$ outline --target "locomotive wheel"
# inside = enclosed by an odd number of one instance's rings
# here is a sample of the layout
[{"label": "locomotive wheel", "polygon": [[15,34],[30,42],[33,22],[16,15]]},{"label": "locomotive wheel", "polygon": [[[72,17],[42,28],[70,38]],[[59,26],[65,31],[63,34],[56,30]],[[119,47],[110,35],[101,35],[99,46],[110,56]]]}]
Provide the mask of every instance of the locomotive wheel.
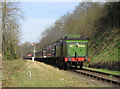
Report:
[{"label": "locomotive wheel", "polygon": [[68,62],[68,68],[71,69],[72,67],[72,66],[71,62]]},{"label": "locomotive wheel", "polygon": [[75,66],[76,70],[77,68],[79,64],[80,63],[76,62]]},{"label": "locomotive wheel", "polygon": [[68,62],[64,63],[64,70],[68,70],[68,63],[66,63]]},{"label": "locomotive wheel", "polygon": [[82,63],[81,61],[79,67],[80,65],[80,69],[82,69],[83,65],[83,61]]},{"label": "locomotive wheel", "polygon": [[61,70],[62,68],[61,58],[57,58],[57,62],[56,60],[58,68]]},{"label": "locomotive wheel", "polygon": [[75,66],[76,70],[77,68],[77,63]]}]

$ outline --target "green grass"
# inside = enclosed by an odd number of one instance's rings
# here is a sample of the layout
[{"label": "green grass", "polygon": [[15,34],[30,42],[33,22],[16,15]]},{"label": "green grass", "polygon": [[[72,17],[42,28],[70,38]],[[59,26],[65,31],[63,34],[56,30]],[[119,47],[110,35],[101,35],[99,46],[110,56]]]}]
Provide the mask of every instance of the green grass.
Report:
[{"label": "green grass", "polygon": [[97,71],[108,73],[118,75],[120,75],[120,71],[113,71],[106,69],[100,69],[92,68],[84,67],[84,68]]},{"label": "green grass", "polygon": [[[56,69],[58,68],[54,68],[49,65],[47,65],[37,62],[28,61],[17,59],[19,60],[7,61],[8,60],[4,61],[3,62],[3,80],[2,78],[3,87],[101,87],[101,86],[105,87],[106,85],[96,82],[85,81],[84,78],[79,78],[79,76],[71,73],[67,71]],[[31,78],[30,75],[30,71],[31,73]]]},{"label": "green grass", "polygon": [[[95,55],[92,53],[92,51],[89,51],[90,52],[90,55],[89,56],[91,57],[91,63],[98,63],[98,62],[111,62],[111,61],[120,61],[120,60],[117,59],[119,58],[119,54],[118,54],[119,49],[118,49],[118,39],[119,39],[119,37],[116,37],[114,40],[112,40],[111,44],[108,45],[107,47],[106,46],[104,50],[99,49],[99,51],[100,53],[98,55]],[[95,51],[96,49],[93,49]],[[89,50],[90,50],[90,49]]]},{"label": "green grass", "polygon": [[8,61],[8,60],[3,61],[3,71],[2,76],[3,74],[2,78],[2,82],[4,87],[9,86],[10,87],[14,86],[19,87],[19,83],[21,82],[22,83],[21,81],[24,81],[26,76],[26,66],[24,61],[19,59],[19,60]]}]

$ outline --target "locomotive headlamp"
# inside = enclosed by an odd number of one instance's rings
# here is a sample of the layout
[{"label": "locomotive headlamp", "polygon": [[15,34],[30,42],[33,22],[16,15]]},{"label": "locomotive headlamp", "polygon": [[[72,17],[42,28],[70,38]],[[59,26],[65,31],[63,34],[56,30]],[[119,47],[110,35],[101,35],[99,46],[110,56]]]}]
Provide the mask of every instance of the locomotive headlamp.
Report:
[{"label": "locomotive headlamp", "polygon": [[67,60],[71,61],[73,59],[69,57],[69,59]]},{"label": "locomotive headlamp", "polygon": [[70,45],[70,47],[74,47],[74,45]]},{"label": "locomotive headlamp", "polygon": [[85,47],[85,45],[78,45],[78,47]]},{"label": "locomotive headlamp", "polygon": [[85,61],[88,61],[88,57],[85,57]]}]

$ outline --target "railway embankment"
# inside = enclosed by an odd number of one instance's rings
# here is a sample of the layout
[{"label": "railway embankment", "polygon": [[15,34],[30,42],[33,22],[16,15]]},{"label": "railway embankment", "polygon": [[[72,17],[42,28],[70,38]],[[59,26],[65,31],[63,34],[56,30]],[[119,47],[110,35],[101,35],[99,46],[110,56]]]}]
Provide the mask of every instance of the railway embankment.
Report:
[{"label": "railway embankment", "polygon": [[120,29],[110,29],[112,30],[107,30],[102,32],[98,32],[100,33],[92,39],[91,39],[90,43],[89,54],[91,58],[91,60],[89,64],[88,63],[88,67],[92,68],[105,69],[116,71],[120,71],[120,58],[119,60],[120,56],[119,58],[120,54],[119,56],[120,52],[120,43],[119,45],[120,39]]},{"label": "railway embankment", "polygon": [[112,87],[112,85],[104,83],[105,82],[98,81],[78,74],[72,73],[68,71],[60,70],[59,69],[43,63],[29,60],[25,60],[19,59],[20,60],[7,61],[3,61],[3,67],[2,86],[5,87]]}]

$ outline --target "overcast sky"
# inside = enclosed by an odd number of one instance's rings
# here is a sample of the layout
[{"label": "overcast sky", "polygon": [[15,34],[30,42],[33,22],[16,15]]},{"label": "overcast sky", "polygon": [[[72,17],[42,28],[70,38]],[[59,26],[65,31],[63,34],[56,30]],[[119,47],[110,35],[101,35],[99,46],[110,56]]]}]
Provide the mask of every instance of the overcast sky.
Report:
[{"label": "overcast sky", "polygon": [[40,37],[40,35],[45,29],[54,24],[54,22],[62,16],[66,14],[68,12],[72,12],[79,3],[80,2],[22,2],[20,5],[24,13],[25,19],[24,23],[23,21],[22,24],[22,32],[21,43],[23,43],[27,41],[30,42],[37,42]]}]

